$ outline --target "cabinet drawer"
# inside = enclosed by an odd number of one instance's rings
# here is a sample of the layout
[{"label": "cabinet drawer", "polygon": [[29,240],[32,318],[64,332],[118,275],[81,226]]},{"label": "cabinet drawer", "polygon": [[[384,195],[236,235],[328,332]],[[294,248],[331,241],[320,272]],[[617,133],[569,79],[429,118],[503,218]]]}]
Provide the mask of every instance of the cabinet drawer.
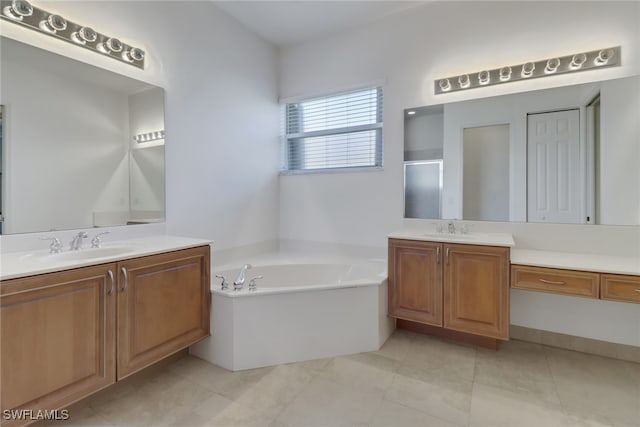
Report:
[{"label": "cabinet drawer", "polygon": [[603,274],[601,277],[601,298],[605,300],[609,300],[627,302],[640,303],[640,276],[617,275]]},{"label": "cabinet drawer", "polygon": [[599,274],[588,272],[517,265],[512,265],[511,286],[513,288],[546,292],[565,295],[598,298],[599,294]]}]

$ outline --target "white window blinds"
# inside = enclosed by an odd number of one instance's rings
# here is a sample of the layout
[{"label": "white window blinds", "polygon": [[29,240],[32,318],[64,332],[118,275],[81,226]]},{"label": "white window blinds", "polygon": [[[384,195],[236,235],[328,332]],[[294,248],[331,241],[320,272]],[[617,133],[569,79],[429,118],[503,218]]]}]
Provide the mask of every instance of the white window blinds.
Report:
[{"label": "white window blinds", "polygon": [[285,108],[285,152],[283,170],[292,171],[347,168],[382,167],[382,87],[364,89],[287,104]]}]

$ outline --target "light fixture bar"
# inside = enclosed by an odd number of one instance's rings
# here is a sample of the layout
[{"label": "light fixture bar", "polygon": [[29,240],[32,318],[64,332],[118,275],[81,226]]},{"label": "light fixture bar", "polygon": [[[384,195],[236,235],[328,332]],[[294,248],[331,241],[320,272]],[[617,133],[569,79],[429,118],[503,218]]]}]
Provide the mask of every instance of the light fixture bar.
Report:
[{"label": "light fixture bar", "polygon": [[164,139],[165,137],[165,132],[164,130],[161,130],[157,131],[138,134],[133,137],[134,141],[138,143],[143,143]]},{"label": "light fixture bar", "polygon": [[560,57],[556,57],[488,70],[442,78],[434,81],[434,94],[440,94],[511,82],[555,75],[610,67],[620,65],[621,46],[578,53]]},{"label": "light fixture bar", "polygon": [[118,39],[97,32],[90,27],[81,25],[67,20],[61,16],[35,7],[25,0],[0,0],[0,18],[6,21],[11,22],[88,49],[140,68],[144,70],[145,62],[145,51],[122,42]]}]

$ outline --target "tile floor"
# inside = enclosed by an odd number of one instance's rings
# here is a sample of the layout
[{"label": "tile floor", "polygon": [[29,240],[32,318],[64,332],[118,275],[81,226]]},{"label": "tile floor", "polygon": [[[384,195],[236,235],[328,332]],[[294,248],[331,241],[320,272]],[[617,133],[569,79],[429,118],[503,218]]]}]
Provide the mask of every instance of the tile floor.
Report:
[{"label": "tile floor", "polygon": [[631,363],[518,341],[505,342],[498,352],[461,345],[397,330],[380,351],[232,373],[191,356],[184,357],[166,366],[154,368],[110,388],[70,408],[71,419],[62,425],[71,426],[263,426],[267,427],[308,426],[491,426],[524,426],[541,427],[564,426],[608,426],[623,427],[640,426],[640,364]]}]

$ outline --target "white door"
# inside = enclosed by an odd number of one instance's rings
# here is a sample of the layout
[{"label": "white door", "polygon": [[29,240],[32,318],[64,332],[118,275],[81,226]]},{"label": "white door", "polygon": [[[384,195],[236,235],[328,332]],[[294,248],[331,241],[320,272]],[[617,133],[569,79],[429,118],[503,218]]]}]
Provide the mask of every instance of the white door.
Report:
[{"label": "white door", "polygon": [[527,159],[528,165],[527,176],[528,222],[569,223],[583,223],[581,208],[583,188],[580,178],[579,110],[563,111],[528,115],[528,148]]}]

